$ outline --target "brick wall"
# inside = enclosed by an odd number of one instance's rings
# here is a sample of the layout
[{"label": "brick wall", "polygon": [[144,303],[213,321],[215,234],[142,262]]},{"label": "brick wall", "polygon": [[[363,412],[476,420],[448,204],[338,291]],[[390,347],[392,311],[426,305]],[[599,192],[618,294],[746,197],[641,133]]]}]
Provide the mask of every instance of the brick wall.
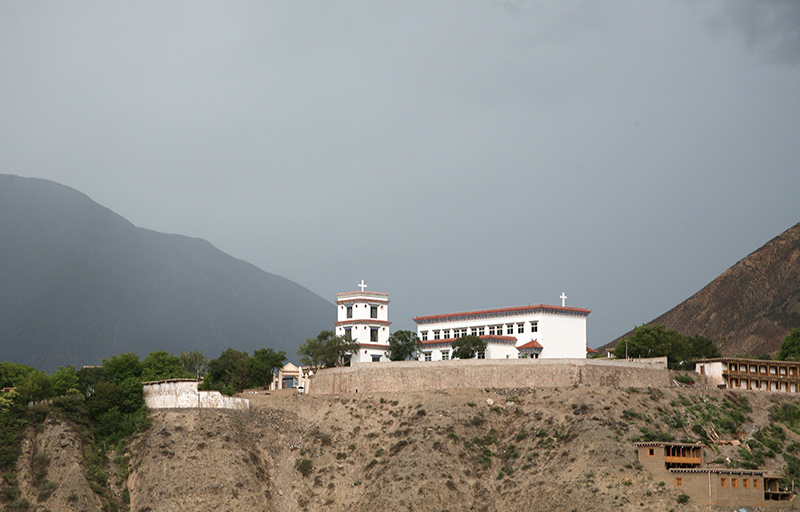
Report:
[{"label": "brick wall", "polygon": [[665,357],[628,361],[609,359],[523,359],[489,360],[456,360],[429,362],[410,361],[371,363],[357,363],[353,366],[320,370],[311,377],[308,393],[318,395],[351,393],[380,392],[415,391],[438,389],[483,388],[551,387],[566,386],[575,384],[620,387],[665,387],[670,383]]}]

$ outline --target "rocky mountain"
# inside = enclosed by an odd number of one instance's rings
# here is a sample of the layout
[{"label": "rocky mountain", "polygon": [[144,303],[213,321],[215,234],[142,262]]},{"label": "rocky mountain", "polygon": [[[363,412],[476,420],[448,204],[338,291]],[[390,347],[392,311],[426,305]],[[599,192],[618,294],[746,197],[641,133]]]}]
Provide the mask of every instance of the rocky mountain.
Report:
[{"label": "rocky mountain", "polygon": [[[783,340],[792,328],[800,326],[800,222],[734,265],[698,292],[674,308],[648,323],[661,324],[690,336],[699,334],[717,341],[721,352],[727,356],[746,355],[776,354]],[[612,347],[629,333],[603,347]]]},{"label": "rocky mountain", "polygon": [[250,352],[257,348],[272,347],[293,357],[300,342],[330,327],[336,316],[333,305],[300,285],[225,254],[204,240],[141,229],[77,191],[50,181],[0,174],[0,360],[20,362],[49,372],[61,365],[99,364],[102,358],[125,352],[135,352],[142,357],[155,349],[177,353],[198,348],[211,358],[229,347]]}]

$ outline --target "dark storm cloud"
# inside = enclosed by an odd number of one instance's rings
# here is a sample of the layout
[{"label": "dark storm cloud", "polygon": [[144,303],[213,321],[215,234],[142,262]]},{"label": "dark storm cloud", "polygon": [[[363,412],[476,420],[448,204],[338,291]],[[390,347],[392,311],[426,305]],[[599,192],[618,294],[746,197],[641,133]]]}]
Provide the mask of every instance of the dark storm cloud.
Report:
[{"label": "dark storm cloud", "polygon": [[710,29],[716,34],[720,35],[730,32],[737,36],[742,37],[748,48],[761,58],[771,61],[795,65],[800,61],[800,2],[793,0],[782,0],[767,2],[727,2],[721,14],[710,18],[707,23]]},{"label": "dark storm cloud", "polygon": [[594,309],[589,319],[590,345],[597,346],[678,304],[738,260],[799,220],[800,71],[796,65],[766,65],[752,55],[791,64],[798,23],[793,3],[528,1],[364,2],[34,2],[7,0],[0,3],[0,163],[3,172],[51,179],[77,189],[144,228],[205,238],[226,252],[302,284],[330,300],[364,278],[373,290],[391,293],[394,328],[411,328],[413,315],[534,303],[556,303],[564,290],[569,304]]}]

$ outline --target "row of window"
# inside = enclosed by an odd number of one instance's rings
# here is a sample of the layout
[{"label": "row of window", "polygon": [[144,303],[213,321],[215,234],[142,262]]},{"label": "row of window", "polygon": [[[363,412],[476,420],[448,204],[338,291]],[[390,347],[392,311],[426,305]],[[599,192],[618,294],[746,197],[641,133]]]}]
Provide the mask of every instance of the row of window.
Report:
[{"label": "row of window", "polygon": [[[441,360],[450,360],[450,350],[441,350]],[[427,351],[423,353],[424,361],[432,361],[432,351]],[[485,352],[477,352],[477,359],[485,359]]]},{"label": "row of window", "polygon": [[[526,322],[521,322],[517,323],[501,324],[474,327],[470,328],[466,327],[461,328],[432,330],[433,340],[455,338],[471,335],[483,336],[487,333],[490,335],[504,335],[523,334],[525,329]],[[530,321],[530,332],[534,333],[538,332],[538,321]],[[421,339],[426,342],[431,334],[431,331],[421,331]]]},{"label": "row of window", "polygon": [[[720,487],[724,488],[728,487],[728,477],[720,477]],[[732,488],[738,488],[739,484],[739,478],[730,478],[730,483]],[[750,478],[741,478],[742,487],[746,489],[750,486]],[[752,485],[753,489],[759,489],[759,479],[753,477],[752,481]],[[675,487],[682,487],[682,477],[675,477]]]},{"label": "row of window", "polygon": [[[357,303],[355,306],[349,305],[351,306],[346,306],[346,318],[349,319],[353,318],[353,308],[358,307]],[[378,306],[370,306],[370,318],[377,319],[378,317]],[[363,307],[367,307],[366,305]]]},{"label": "row of window", "polygon": [[[747,364],[738,364],[733,363],[728,366],[728,372],[754,373],[778,375],[787,375],[787,367],[783,366],[778,367],[774,366],[769,366],[769,367],[762,365],[758,366],[754,365],[749,365],[749,369]],[[798,370],[795,366],[788,368],[788,375],[794,376],[798,375]]]}]

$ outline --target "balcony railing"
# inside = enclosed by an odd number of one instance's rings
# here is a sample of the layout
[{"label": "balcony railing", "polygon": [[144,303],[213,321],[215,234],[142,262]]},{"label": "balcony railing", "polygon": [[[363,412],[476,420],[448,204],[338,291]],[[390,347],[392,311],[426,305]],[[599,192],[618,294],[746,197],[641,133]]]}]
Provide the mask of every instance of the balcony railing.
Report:
[{"label": "balcony railing", "polygon": [[687,456],[665,456],[665,463],[678,464],[695,464],[700,465],[702,462],[702,457],[700,456],[695,457]]}]

